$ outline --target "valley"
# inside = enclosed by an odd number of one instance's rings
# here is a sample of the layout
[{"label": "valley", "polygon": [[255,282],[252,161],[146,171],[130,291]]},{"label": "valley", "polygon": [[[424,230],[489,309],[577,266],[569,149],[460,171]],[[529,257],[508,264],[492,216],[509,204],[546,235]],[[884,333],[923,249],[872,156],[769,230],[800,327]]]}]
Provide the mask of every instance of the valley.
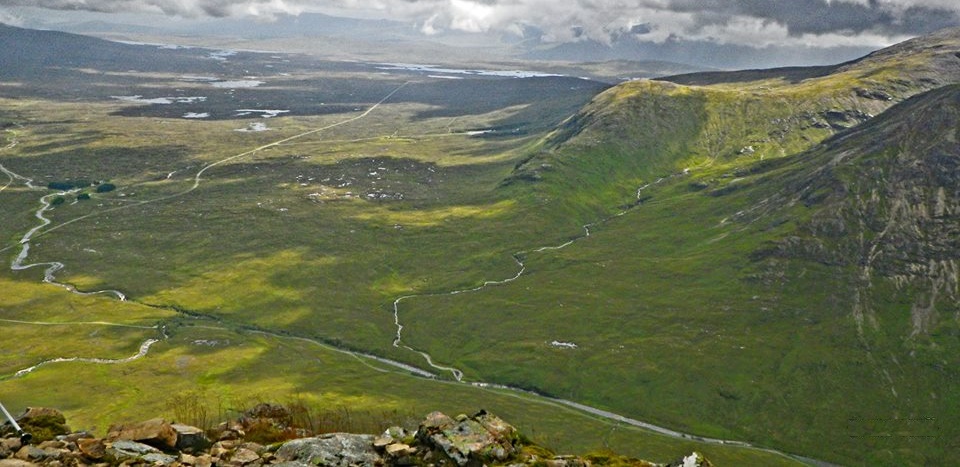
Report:
[{"label": "valley", "polygon": [[539,441],[565,451],[611,450],[663,462],[696,448],[719,465],[923,462],[953,457],[957,329],[957,119],[960,37],[955,29],[914,40],[837,67],[701,74],[610,84],[534,71],[498,73],[356,61],[325,61],[297,54],[237,52],[118,43],[3,27],[5,36],[42,34],[51,52],[32,50],[32,59],[0,51],[1,170],[7,179],[0,187],[0,251],[9,262],[0,283],[0,381],[5,401],[58,407],[93,431],[118,418],[169,412],[173,394],[186,395],[220,411],[243,410],[248,402],[297,400],[367,414],[490,409],[514,421]]}]

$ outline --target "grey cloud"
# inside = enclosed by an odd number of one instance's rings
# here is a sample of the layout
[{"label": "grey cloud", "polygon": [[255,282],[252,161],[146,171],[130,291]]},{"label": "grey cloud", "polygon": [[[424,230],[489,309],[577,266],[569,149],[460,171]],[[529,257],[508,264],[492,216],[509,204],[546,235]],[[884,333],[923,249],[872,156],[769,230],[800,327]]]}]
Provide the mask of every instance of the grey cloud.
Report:
[{"label": "grey cloud", "polygon": [[[27,6],[63,10],[83,10],[103,12],[148,12],[187,17],[272,16],[305,12],[339,13],[364,17],[383,17],[417,24],[424,32],[435,33],[453,29],[472,31],[522,31],[532,29],[542,31],[545,40],[560,41],[594,40],[607,43],[628,36],[638,40],[662,42],[672,35],[691,40],[711,39],[719,42],[752,45],[758,34],[779,35],[768,40],[767,44],[783,41],[799,44],[804,36],[834,34],[851,37],[868,34],[874,37],[899,38],[927,33],[943,27],[960,25],[960,3],[955,0],[575,0],[569,3],[550,0],[173,0],[0,0],[0,7]],[[765,30],[752,36],[736,29],[744,24],[761,25]]]},{"label": "grey cloud", "polygon": [[960,24],[959,5],[952,8],[924,6],[921,2],[886,2],[871,0],[865,4],[852,1],[802,0],[781,1],[767,0],[742,0],[734,1],[712,0],[672,0],[667,8],[677,12],[694,13],[700,25],[724,25],[734,18],[744,16],[772,21],[785,26],[790,35],[837,33],[861,33],[867,31],[891,35],[907,35],[924,34],[943,27]]},{"label": "grey cloud", "polygon": [[0,0],[0,7],[12,7],[19,6],[71,11],[86,11],[106,13],[160,13],[171,16],[194,17],[204,16],[217,17],[240,16],[269,16],[286,13],[295,14],[302,10],[297,6],[303,1],[269,0]]},{"label": "grey cloud", "polygon": [[643,35],[648,34],[653,31],[652,26],[648,23],[643,23],[641,24],[636,24],[630,27],[629,32],[631,34],[639,35]]}]

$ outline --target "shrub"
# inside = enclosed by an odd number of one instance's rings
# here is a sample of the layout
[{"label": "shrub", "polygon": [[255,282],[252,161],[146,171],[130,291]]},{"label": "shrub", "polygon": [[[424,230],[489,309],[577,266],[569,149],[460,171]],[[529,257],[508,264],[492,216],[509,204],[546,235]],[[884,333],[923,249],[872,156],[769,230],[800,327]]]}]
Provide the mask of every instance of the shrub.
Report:
[{"label": "shrub", "polygon": [[70,431],[66,424],[65,418],[61,415],[54,415],[46,414],[26,420],[21,423],[23,430],[31,434],[35,443],[52,440],[58,436],[67,434]]},{"label": "shrub", "polygon": [[86,180],[64,180],[62,181],[56,181],[48,183],[47,187],[52,190],[57,190],[64,191],[71,190],[77,188],[87,187],[93,185],[90,181]]},{"label": "shrub", "polygon": [[73,189],[76,186],[69,182],[48,182],[48,188],[52,190],[57,190],[64,191]]},{"label": "shrub", "polygon": [[86,200],[90,199],[91,197],[89,193],[82,193],[77,196],[77,200],[79,201]]}]

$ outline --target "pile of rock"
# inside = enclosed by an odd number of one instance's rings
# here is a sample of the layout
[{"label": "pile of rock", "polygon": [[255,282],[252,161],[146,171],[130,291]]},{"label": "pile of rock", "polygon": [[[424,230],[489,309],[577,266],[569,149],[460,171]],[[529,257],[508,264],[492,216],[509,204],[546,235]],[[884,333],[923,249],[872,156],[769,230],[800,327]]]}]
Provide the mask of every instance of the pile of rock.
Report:
[{"label": "pile of rock", "polygon": [[[204,431],[198,428],[155,419],[139,423],[112,427],[105,439],[83,432],[69,433],[62,414],[52,409],[30,409],[17,420],[26,431],[35,430],[40,434],[33,444],[23,444],[9,427],[0,427],[0,433],[9,436],[0,439],[0,467],[27,467],[38,465],[57,467],[97,466],[254,467],[273,465],[289,467],[333,466],[340,467],[422,466],[451,467],[475,467],[491,465],[562,467],[586,467],[608,463],[601,459],[570,456],[557,456],[524,440],[514,427],[492,414],[482,411],[470,417],[463,415],[453,418],[438,412],[430,413],[414,433],[399,427],[391,428],[379,436],[360,434],[336,433],[290,440],[266,445],[244,440],[245,429],[267,425],[284,430],[272,406],[258,407],[237,420],[223,424],[213,431],[217,441],[212,441]],[[700,455],[695,453],[669,466],[703,467],[712,465]],[[618,457],[609,461],[618,465],[647,466],[658,465],[639,460]]]}]

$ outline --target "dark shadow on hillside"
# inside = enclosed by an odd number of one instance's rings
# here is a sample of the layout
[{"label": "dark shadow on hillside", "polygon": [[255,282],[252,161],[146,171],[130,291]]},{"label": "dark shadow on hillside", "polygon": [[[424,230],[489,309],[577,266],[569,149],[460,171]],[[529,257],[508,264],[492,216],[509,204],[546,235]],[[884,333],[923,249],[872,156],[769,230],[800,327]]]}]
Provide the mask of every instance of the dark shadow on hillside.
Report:
[{"label": "dark shadow on hillside", "polygon": [[[132,178],[149,177],[150,173],[165,174],[172,168],[181,167],[191,161],[192,151],[187,146],[171,145],[145,148],[111,147],[88,148],[82,147],[35,154],[25,157],[10,159],[4,163],[13,171],[35,179],[37,183],[44,185],[52,181],[75,180],[106,181],[123,177]],[[76,141],[78,145],[92,137],[87,136]]]},{"label": "dark shadow on hillside", "polygon": [[808,79],[823,77],[832,74],[846,64],[839,65],[804,67],[790,67],[767,69],[735,71],[705,72],[686,74],[657,78],[654,79],[661,81],[666,81],[684,85],[698,85],[702,86],[726,83],[743,83],[770,80],[781,80],[791,84],[796,84]]},{"label": "dark shadow on hillside", "polygon": [[409,84],[393,100],[399,102],[412,102],[430,105],[438,108],[420,112],[417,116],[421,118],[452,117],[468,115],[479,115],[517,106],[524,106],[518,113],[495,123],[492,127],[502,134],[516,134],[520,131],[531,132],[550,129],[565,118],[574,113],[597,94],[608,88],[607,84],[575,78],[559,77],[538,78],[504,78],[445,80]]}]

